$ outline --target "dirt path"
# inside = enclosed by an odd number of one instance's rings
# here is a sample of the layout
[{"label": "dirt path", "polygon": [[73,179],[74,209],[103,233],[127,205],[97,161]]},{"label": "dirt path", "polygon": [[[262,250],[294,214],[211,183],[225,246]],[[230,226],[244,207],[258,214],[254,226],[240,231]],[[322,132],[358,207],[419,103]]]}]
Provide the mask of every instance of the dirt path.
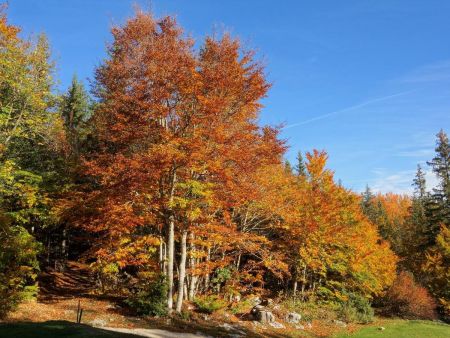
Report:
[{"label": "dirt path", "polygon": [[187,333],[171,332],[166,330],[156,329],[131,329],[115,328],[105,327],[102,329],[116,332],[125,333],[146,337],[153,338],[176,338],[180,337],[187,338],[212,338],[214,337],[204,335],[199,333]]}]

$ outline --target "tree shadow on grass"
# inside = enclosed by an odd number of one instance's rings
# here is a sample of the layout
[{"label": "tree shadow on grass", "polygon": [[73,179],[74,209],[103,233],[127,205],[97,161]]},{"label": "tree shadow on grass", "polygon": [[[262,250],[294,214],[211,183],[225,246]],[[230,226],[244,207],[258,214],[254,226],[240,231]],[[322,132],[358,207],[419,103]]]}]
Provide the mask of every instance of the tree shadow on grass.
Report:
[{"label": "tree shadow on grass", "polygon": [[91,327],[91,326],[81,324],[77,324],[65,321],[49,321],[40,323],[30,322],[24,322],[4,323],[0,324],[0,337],[3,338],[136,338],[141,336],[129,334],[114,332]]}]

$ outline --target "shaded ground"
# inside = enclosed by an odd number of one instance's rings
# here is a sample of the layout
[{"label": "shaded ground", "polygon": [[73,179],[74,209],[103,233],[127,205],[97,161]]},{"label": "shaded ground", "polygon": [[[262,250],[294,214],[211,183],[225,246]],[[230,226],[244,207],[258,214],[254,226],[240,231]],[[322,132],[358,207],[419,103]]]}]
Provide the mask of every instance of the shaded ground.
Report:
[{"label": "shaded ground", "polygon": [[64,321],[49,321],[45,322],[36,323],[32,322],[20,322],[4,324],[0,324],[0,337],[11,338],[72,338],[79,338],[83,337],[90,338],[137,338],[138,336],[129,334],[113,332],[85,325],[80,325]]},{"label": "shaded ground", "polygon": [[[274,329],[264,328],[254,329],[251,322],[244,322],[236,323],[237,319],[228,326],[223,326],[223,321],[210,318],[206,320],[199,316],[190,320],[183,320],[179,317],[165,318],[142,318],[134,316],[127,309],[120,306],[120,298],[102,297],[93,293],[95,284],[87,266],[76,262],[68,262],[65,271],[61,272],[50,269],[43,271],[39,277],[40,293],[37,301],[30,301],[20,304],[17,310],[8,317],[7,323],[0,324],[0,337],[4,338],[29,337],[134,337],[138,334],[150,337],[193,337],[193,334],[202,333],[206,336],[215,337],[228,337],[235,336],[260,338],[261,337],[288,337],[285,332],[278,332]],[[81,325],[76,324],[77,310],[79,301],[83,310]],[[130,334],[110,331],[117,328]],[[300,333],[301,337],[310,336],[306,333]],[[150,330],[154,331],[143,331],[139,329]]]},{"label": "shaded ground", "polygon": [[63,299],[70,299],[76,297],[90,297],[95,285],[93,277],[87,265],[78,262],[68,261],[64,272],[60,272],[50,268],[45,269],[39,276],[38,282],[40,287],[39,300],[42,301],[51,301]]}]

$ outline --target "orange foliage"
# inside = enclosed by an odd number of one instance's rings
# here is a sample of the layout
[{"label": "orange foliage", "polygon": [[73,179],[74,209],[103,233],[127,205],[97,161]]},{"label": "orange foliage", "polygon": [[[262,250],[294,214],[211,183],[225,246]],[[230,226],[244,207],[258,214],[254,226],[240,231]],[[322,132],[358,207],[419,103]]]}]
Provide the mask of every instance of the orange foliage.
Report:
[{"label": "orange foliage", "polygon": [[416,284],[411,274],[402,271],[398,276],[391,288],[388,291],[386,297],[389,314],[409,318],[434,319],[436,318],[436,314],[435,310],[436,306],[435,302],[426,289]]}]

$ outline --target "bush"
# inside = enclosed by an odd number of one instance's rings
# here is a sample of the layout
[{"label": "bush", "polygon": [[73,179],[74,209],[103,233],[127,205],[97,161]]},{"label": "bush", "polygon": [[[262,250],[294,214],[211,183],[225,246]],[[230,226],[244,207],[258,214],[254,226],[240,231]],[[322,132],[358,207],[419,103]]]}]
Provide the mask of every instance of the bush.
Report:
[{"label": "bush", "polygon": [[373,321],[374,312],[369,301],[364,297],[358,294],[354,293],[344,293],[346,300],[341,302],[339,311],[339,315],[341,319],[347,322],[368,323]]},{"label": "bush", "polygon": [[194,300],[195,305],[196,305],[199,312],[204,313],[211,314],[216,311],[226,307],[227,306],[227,302],[217,296],[202,296],[204,297],[199,297]]},{"label": "bush", "polygon": [[168,284],[164,275],[161,275],[155,280],[140,286],[136,292],[124,302],[133,309],[140,315],[163,316],[167,315],[167,300]]},{"label": "bush", "polygon": [[20,301],[32,298],[37,295],[38,288],[35,281],[39,268],[37,258],[40,248],[39,243],[35,241],[34,237],[29,234],[27,230],[20,226],[13,226],[8,218],[4,215],[0,213],[0,318],[4,317],[17,306]]},{"label": "bush", "polygon": [[384,301],[385,306],[384,311],[386,315],[396,316],[413,319],[432,319],[436,318],[436,304],[435,302],[426,289],[416,284],[412,275],[407,272],[401,272],[397,277],[393,284],[386,294]]}]

